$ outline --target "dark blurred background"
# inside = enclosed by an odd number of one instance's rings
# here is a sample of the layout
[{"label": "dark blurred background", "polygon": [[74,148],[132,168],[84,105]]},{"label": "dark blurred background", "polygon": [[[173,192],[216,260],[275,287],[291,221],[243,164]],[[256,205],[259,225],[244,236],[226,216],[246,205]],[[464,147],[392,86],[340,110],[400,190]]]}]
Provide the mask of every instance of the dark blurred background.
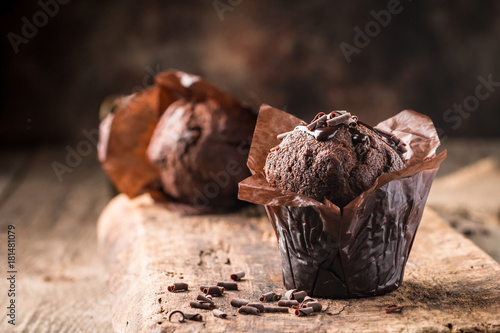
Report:
[{"label": "dark blurred background", "polygon": [[[478,77],[500,83],[500,1],[367,1],[363,2],[333,1],[310,2],[230,0],[188,1],[101,1],[33,0],[29,1],[4,1],[1,6],[2,58],[0,138],[9,145],[30,145],[42,143],[75,142],[82,138],[82,131],[97,128],[100,102],[110,94],[128,94],[151,84],[154,73],[173,68],[197,74],[257,108],[263,102],[308,119],[321,110],[347,109],[369,122],[376,123],[408,107],[431,116],[443,137],[491,137],[500,135],[500,86],[478,87],[482,82]],[[482,98],[475,97],[477,88]],[[349,64],[344,53],[349,53]]]}]

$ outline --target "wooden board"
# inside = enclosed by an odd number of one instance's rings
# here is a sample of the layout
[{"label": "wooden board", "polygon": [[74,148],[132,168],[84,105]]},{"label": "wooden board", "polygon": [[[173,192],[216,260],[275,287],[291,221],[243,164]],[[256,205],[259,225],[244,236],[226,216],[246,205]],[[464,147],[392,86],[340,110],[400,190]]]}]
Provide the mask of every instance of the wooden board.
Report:
[{"label": "wooden board", "polygon": [[[228,305],[230,298],[236,297],[256,300],[261,293],[273,290],[282,292],[279,256],[273,231],[260,207],[250,207],[238,213],[220,216],[190,217],[179,217],[144,196],[131,200],[120,194],[104,210],[98,223],[98,235],[101,255],[105,258],[110,288],[113,293],[112,320],[116,332],[234,332],[249,331],[272,332],[371,332],[376,331],[399,332],[470,332],[475,331],[500,332],[500,266],[472,243],[453,230],[430,209],[426,210],[409,259],[403,284],[398,290],[384,296],[347,300],[322,300],[325,309],[319,314],[299,319],[291,314],[266,314],[255,316],[234,315],[236,311]],[[197,286],[228,279],[230,272],[244,270],[248,277],[239,284],[240,291],[227,292],[225,296],[216,300],[217,305],[231,315],[225,320],[215,318],[208,310],[199,310],[204,316],[204,322],[170,323],[164,319],[169,311],[178,308],[189,311],[188,303],[199,294]],[[166,286],[177,281],[187,282],[192,288],[186,293],[169,293]],[[390,304],[405,305],[403,312],[386,314],[384,310]]]},{"label": "wooden board", "polygon": [[430,193],[427,204],[446,220],[458,231],[465,235],[497,261],[500,262],[500,160],[493,157],[488,157],[466,166],[455,172],[435,180]]},{"label": "wooden board", "polygon": [[[63,332],[102,333],[111,331],[110,298],[104,275],[104,266],[97,253],[96,226],[97,218],[111,197],[109,184],[94,155],[87,156],[60,183],[51,166],[54,161],[64,163],[67,151],[62,147],[45,147],[41,149],[0,153],[0,269],[1,273],[0,286],[0,332]],[[15,326],[8,324],[6,304],[10,300],[7,294],[7,227],[10,223],[16,226],[16,296],[17,314]]]}]

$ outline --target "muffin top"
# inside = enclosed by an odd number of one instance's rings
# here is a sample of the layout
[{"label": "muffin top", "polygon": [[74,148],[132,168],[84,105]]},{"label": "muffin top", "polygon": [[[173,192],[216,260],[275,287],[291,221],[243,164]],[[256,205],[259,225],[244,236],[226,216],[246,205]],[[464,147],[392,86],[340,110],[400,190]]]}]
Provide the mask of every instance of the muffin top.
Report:
[{"label": "muffin top", "polygon": [[405,167],[405,161],[403,156],[406,151],[404,143],[394,135],[367,125],[358,121],[357,117],[345,111],[334,111],[329,114],[319,113],[310,124],[296,127],[293,131],[281,134],[277,137],[283,141],[271,150],[266,159],[265,170],[266,179],[271,186],[285,190],[301,194],[322,202],[326,199],[340,207],[345,206],[364,191],[370,188],[381,174],[399,170]]}]

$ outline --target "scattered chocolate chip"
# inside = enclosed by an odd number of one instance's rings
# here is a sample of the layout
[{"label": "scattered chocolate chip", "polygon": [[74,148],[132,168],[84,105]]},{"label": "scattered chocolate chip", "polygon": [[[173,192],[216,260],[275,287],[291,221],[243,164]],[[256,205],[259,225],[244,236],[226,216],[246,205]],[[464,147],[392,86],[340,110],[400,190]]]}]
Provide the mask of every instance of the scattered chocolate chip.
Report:
[{"label": "scattered chocolate chip", "polygon": [[216,309],[214,309],[213,312],[213,314],[215,317],[225,319],[227,317],[227,313],[224,312],[220,310]]},{"label": "scattered chocolate chip", "polygon": [[190,303],[190,307],[195,308],[201,309],[205,309],[210,310],[208,309],[213,309],[214,305],[215,304],[207,302],[199,301],[191,301]]},{"label": "scattered chocolate chip", "polygon": [[255,302],[251,302],[245,305],[247,306],[254,307],[258,309],[259,309],[260,312],[264,312],[264,305],[261,303]]},{"label": "scattered chocolate chip", "polygon": [[248,306],[243,306],[239,308],[238,313],[245,314],[255,315],[259,315],[260,313],[260,312],[257,308]]},{"label": "scattered chocolate chip", "polygon": [[177,282],[172,285],[168,286],[167,289],[169,292],[186,291],[188,290],[188,284],[186,283],[181,282]]},{"label": "scattered chocolate chip", "polygon": [[282,300],[278,301],[277,305],[281,307],[286,307],[299,306],[299,302],[296,300]]},{"label": "scattered chocolate chip", "polygon": [[250,301],[245,299],[232,298],[230,302],[231,306],[235,307],[239,307],[237,308],[247,305],[249,302],[250,304]]},{"label": "scattered chocolate chip", "polygon": [[235,282],[229,282],[221,281],[216,283],[216,285],[220,287],[224,287],[227,290],[238,290],[238,284]]},{"label": "scattered chocolate chip", "polygon": [[288,307],[274,306],[265,306],[264,308],[264,312],[273,313],[287,313],[289,312],[289,308]]},{"label": "scattered chocolate chip", "polygon": [[309,315],[314,311],[313,308],[307,307],[305,308],[300,308],[295,310],[295,315],[300,316],[305,316]]},{"label": "scattered chocolate chip", "polygon": [[231,280],[238,281],[242,279],[245,275],[245,272],[244,271],[240,271],[235,273],[234,273],[230,275]]}]

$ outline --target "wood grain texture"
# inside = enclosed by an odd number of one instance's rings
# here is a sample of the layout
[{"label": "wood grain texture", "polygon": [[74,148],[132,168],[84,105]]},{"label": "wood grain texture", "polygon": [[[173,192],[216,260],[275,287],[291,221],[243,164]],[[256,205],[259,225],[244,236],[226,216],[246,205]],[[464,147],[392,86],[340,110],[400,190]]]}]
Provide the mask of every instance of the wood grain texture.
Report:
[{"label": "wood grain texture", "polygon": [[[264,314],[258,317],[237,315],[235,309],[230,307],[229,300],[233,297],[257,300],[259,295],[270,290],[284,292],[281,281],[279,255],[273,230],[259,207],[249,207],[237,213],[225,215],[197,217],[180,217],[153,203],[147,195],[131,200],[120,194],[103,211],[98,226],[100,252],[106,263],[110,288],[113,293],[112,318],[114,330],[118,332],[233,332],[251,331],[268,332],[371,332],[376,331],[399,332],[500,332],[500,266],[487,255],[450,227],[431,210],[426,210],[409,259],[403,284],[398,290],[384,296],[347,300],[322,300],[325,309],[319,314],[299,319],[291,314]],[[169,311],[177,308],[189,310],[189,302],[199,294],[197,286],[228,279],[230,272],[245,270],[248,276],[239,285],[240,290],[228,292],[221,298],[216,298],[216,305],[230,314],[227,320],[215,318],[208,310],[197,310],[204,315],[204,322],[170,323],[164,318]],[[169,293],[166,286],[179,280],[190,284],[190,291],[183,293]],[[386,314],[384,308],[391,304],[405,305],[402,314]]]},{"label": "wood grain texture", "polygon": [[[111,332],[111,323],[109,291],[104,279],[104,267],[97,253],[96,222],[98,216],[110,198],[109,186],[94,156],[88,156],[59,182],[51,166],[52,161],[64,163],[66,152],[64,147],[46,148],[2,156],[2,162],[7,160],[0,172],[2,201],[0,207],[0,269],[2,273],[0,281],[0,332]],[[7,227],[10,223],[15,225],[17,238],[16,255],[17,276],[16,291],[17,319],[15,328],[6,321],[7,283],[5,276],[7,269]]]},{"label": "wood grain texture", "polygon": [[448,175],[439,178],[435,180],[428,199],[428,205],[452,225],[455,229],[463,234],[490,255],[498,262],[500,262],[500,166],[500,160],[493,156],[481,159]]}]

